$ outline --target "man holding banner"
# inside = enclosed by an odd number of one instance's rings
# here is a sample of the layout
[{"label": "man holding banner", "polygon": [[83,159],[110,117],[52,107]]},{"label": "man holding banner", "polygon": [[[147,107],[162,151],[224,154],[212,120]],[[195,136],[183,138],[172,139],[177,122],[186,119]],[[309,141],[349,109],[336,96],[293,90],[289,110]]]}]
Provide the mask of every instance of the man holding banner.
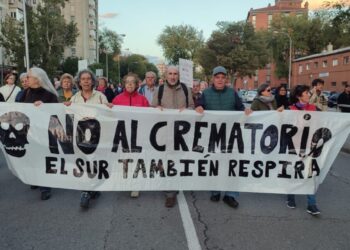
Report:
[{"label": "man holding banner", "polygon": [[[213,86],[204,90],[201,96],[196,104],[196,111],[202,114],[206,110],[245,111],[245,114],[248,115],[252,112],[250,108],[245,108],[238,95],[233,88],[226,87],[227,73],[225,68],[221,66],[213,68]],[[237,192],[225,192],[223,200],[226,204],[233,208],[237,208],[239,204],[236,199],[240,193]],[[211,201],[216,202],[220,201],[220,191],[212,191],[211,197]]]},{"label": "man holding banner", "polygon": [[[170,109],[178,109],[181,111],[185,109],[193,109],[194,107],[193,99],[191,94],[191,90],[184,84],[179,81],[179,69],[175,66],[168,66],[166,73],[166,81],[164,85],[159,86],[159,88],[155,91],[152,102],[152,106],[160,109],[161,111],[163,108]],[[176,199],[177,191],[166,191],[166,199],[165,206],[170,208],[176,204]]]}]

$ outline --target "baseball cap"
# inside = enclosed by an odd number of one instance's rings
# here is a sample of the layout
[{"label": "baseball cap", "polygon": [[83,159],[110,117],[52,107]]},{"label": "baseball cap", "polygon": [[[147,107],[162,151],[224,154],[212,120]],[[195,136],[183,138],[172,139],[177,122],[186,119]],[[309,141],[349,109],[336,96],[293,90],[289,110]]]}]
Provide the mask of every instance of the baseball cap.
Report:
[{"label": "baseball cap", "polygon": [[225,74],[223,75],[227,75],[227,73],[226,69],[222,66],[218,66],[213,69],[213,73],[212,75],[214,76],[220,73]]}]

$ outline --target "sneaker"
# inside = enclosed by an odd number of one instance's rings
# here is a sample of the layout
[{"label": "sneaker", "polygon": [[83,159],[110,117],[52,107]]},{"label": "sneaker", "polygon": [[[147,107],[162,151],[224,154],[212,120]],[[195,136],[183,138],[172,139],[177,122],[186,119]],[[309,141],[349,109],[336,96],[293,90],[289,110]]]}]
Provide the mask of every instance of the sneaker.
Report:
[{"label": "sneaker", "polygon": [[235,198],[228,196],[224,196],[223,200],[225,204],[226,203],[229,206],[233,208],[237,208],[239,205],[239,204],[235,199]]},{"label": "sneaker", "polygon": [[82,192],[81,195],[80,206],[81,208],[85,208],[85,209],[89,208],[89,202],[91,197],[89,193],[87,192]]},{"label": "sneaker", "polygon": [[213,195],[211,195],[210,200],[214,202],[218,202],[220,199],[220,192],[219,194]]},{"label": "sneaker", "polygon": [[51,195],[51,192],[49,191],[45,191],[41,192],[41,200],[46,200],[50,199]]},{"label": "sneaker", "polygon": [[317,207],[316,205],[308,205],[307,210],[308,213],[314,216],[319,215],[321,213]]},{"label": "sneaker", "polygon": [[176,196],[172,197],[167,197],[165,203],[165,207],[170,208],[174,207],[176,203]]},{"label": "sneaker", "polygon": [[296,208],[296,204],[295,200],[287,200],[286,203],[287,203],[287,207],[292,209]]},{"label": "sneaker", "polygon": [[136,198],[139,197],[139,191],[132,191],[130,195],[132,198]]}]

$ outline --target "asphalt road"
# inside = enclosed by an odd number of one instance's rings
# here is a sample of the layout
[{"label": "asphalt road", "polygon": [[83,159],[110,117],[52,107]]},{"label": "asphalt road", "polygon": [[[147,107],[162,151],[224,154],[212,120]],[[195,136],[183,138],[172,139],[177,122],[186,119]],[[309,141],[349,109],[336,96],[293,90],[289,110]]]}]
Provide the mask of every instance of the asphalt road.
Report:
[{"label": "asphalt road", "polygon": [[222,202],[214,203],[210,201],[208,192],[185,192],[183,200],[179,195],[179,204],[170,210],[164,207],[164,194],[160,192],[142,192],[138,199],[130,198],[129,192],[105,192],[91,207],[88,212],[80,210],[79,205],[80,191],[54,189],[52,198],[47,201],[39,200],[39,190],[32,190],[21,182],[8,170],[1,154],[0,161],[0,249],[106,249],[165,249],[169,250],[190,249],[310,249],[350,249],[350,170],[349,166],[350,154],[340,152],[329,174],[317,193],[318,205],[323,214],[316,218],[306,213],[306,196],[297,197],[297,209],[288,209],[285,205],[285,195],[242,193],[239,198],[240,206],[236,211]]}]

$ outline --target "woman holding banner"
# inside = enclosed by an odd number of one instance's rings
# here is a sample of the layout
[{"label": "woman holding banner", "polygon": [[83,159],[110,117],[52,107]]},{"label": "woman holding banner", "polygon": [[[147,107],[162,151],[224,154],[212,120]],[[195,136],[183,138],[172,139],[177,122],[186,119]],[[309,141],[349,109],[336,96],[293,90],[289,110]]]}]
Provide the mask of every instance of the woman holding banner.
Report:
[{"label": "woman holding banner", "polygon": [[252,111],[266,111],[271,110],[284,111],[284,106],[278,107],[274,96],[272,95],[270,86],[268,84],[264,83],[258,87],[258,93],[251,106]]},{"label": "woman holding banner", "polygon": [[[27,74],[28,88],[24,90],[23,94],[19,100],[19,102],[26,103],[34,103],[35,106],[39,106],[43,103],[58,103],[57,95],[58,96],[57,92],[50,81],[46,73],[43,69],[34,67],[35,68],[31,68]],[[41,200],[46,200],[50,199],[51,195],[51,188],[47,187],[40,187],[41,195]],[[32,190],[36,188],[36,186],[31,186]]]},{"label": "woman holding banner", "polygon": [[[291,96],[290,100],[292,105],[290,106],[290,110],[311,111],[316,111],[318,110],[316,106],[312,104],[309,104],[310,96],[310,90],[309,86],[303,85],[300,85],[296,86],[291,95]],[[308,202],[307,211],[308,213],[314,216],[315,216],[321,213],[320,212],[316,205],[316,196],[314,195],[307,195],[307,204]],[[288,195],[287,196],[287,207],[292,208],[292,209],[296,207],[295,196],[290,194]]]},{"label": "woman holding banner", "polygon": [[[95,89],[97,84],[97,80],[94,74],[89,70],[86,69],[79,72],[77,76],[77,84],[80,91],[79,91],[71,98],[69,102],[64,103],[67,107],[72,103],[100,104],[108,104],[108,100],[104,94],[96,90]],[[100,196],[100,192],[94,191],[82,191],[81,193],[80,206],[85,209],[89,209],[89,204],[91,199],[95,199]]]},{"label": "woman holding banner", "polygon": [[[138,90],[138,85],[139,79],[137,75],[132,73],[130,73],[124,77],[123,80],[124,87],[124,91],[113,99],[112,103],[115,105],[127,106],[142,107],[149,107],[149,105],[148,101],[145,96],[142,95],[138,93],[137,88]],[[132,191],[131,193],[131,197],[135,198],[139,196],[139,191]],[[137,169],[134,171],[136,172],[139,170]]]}]

